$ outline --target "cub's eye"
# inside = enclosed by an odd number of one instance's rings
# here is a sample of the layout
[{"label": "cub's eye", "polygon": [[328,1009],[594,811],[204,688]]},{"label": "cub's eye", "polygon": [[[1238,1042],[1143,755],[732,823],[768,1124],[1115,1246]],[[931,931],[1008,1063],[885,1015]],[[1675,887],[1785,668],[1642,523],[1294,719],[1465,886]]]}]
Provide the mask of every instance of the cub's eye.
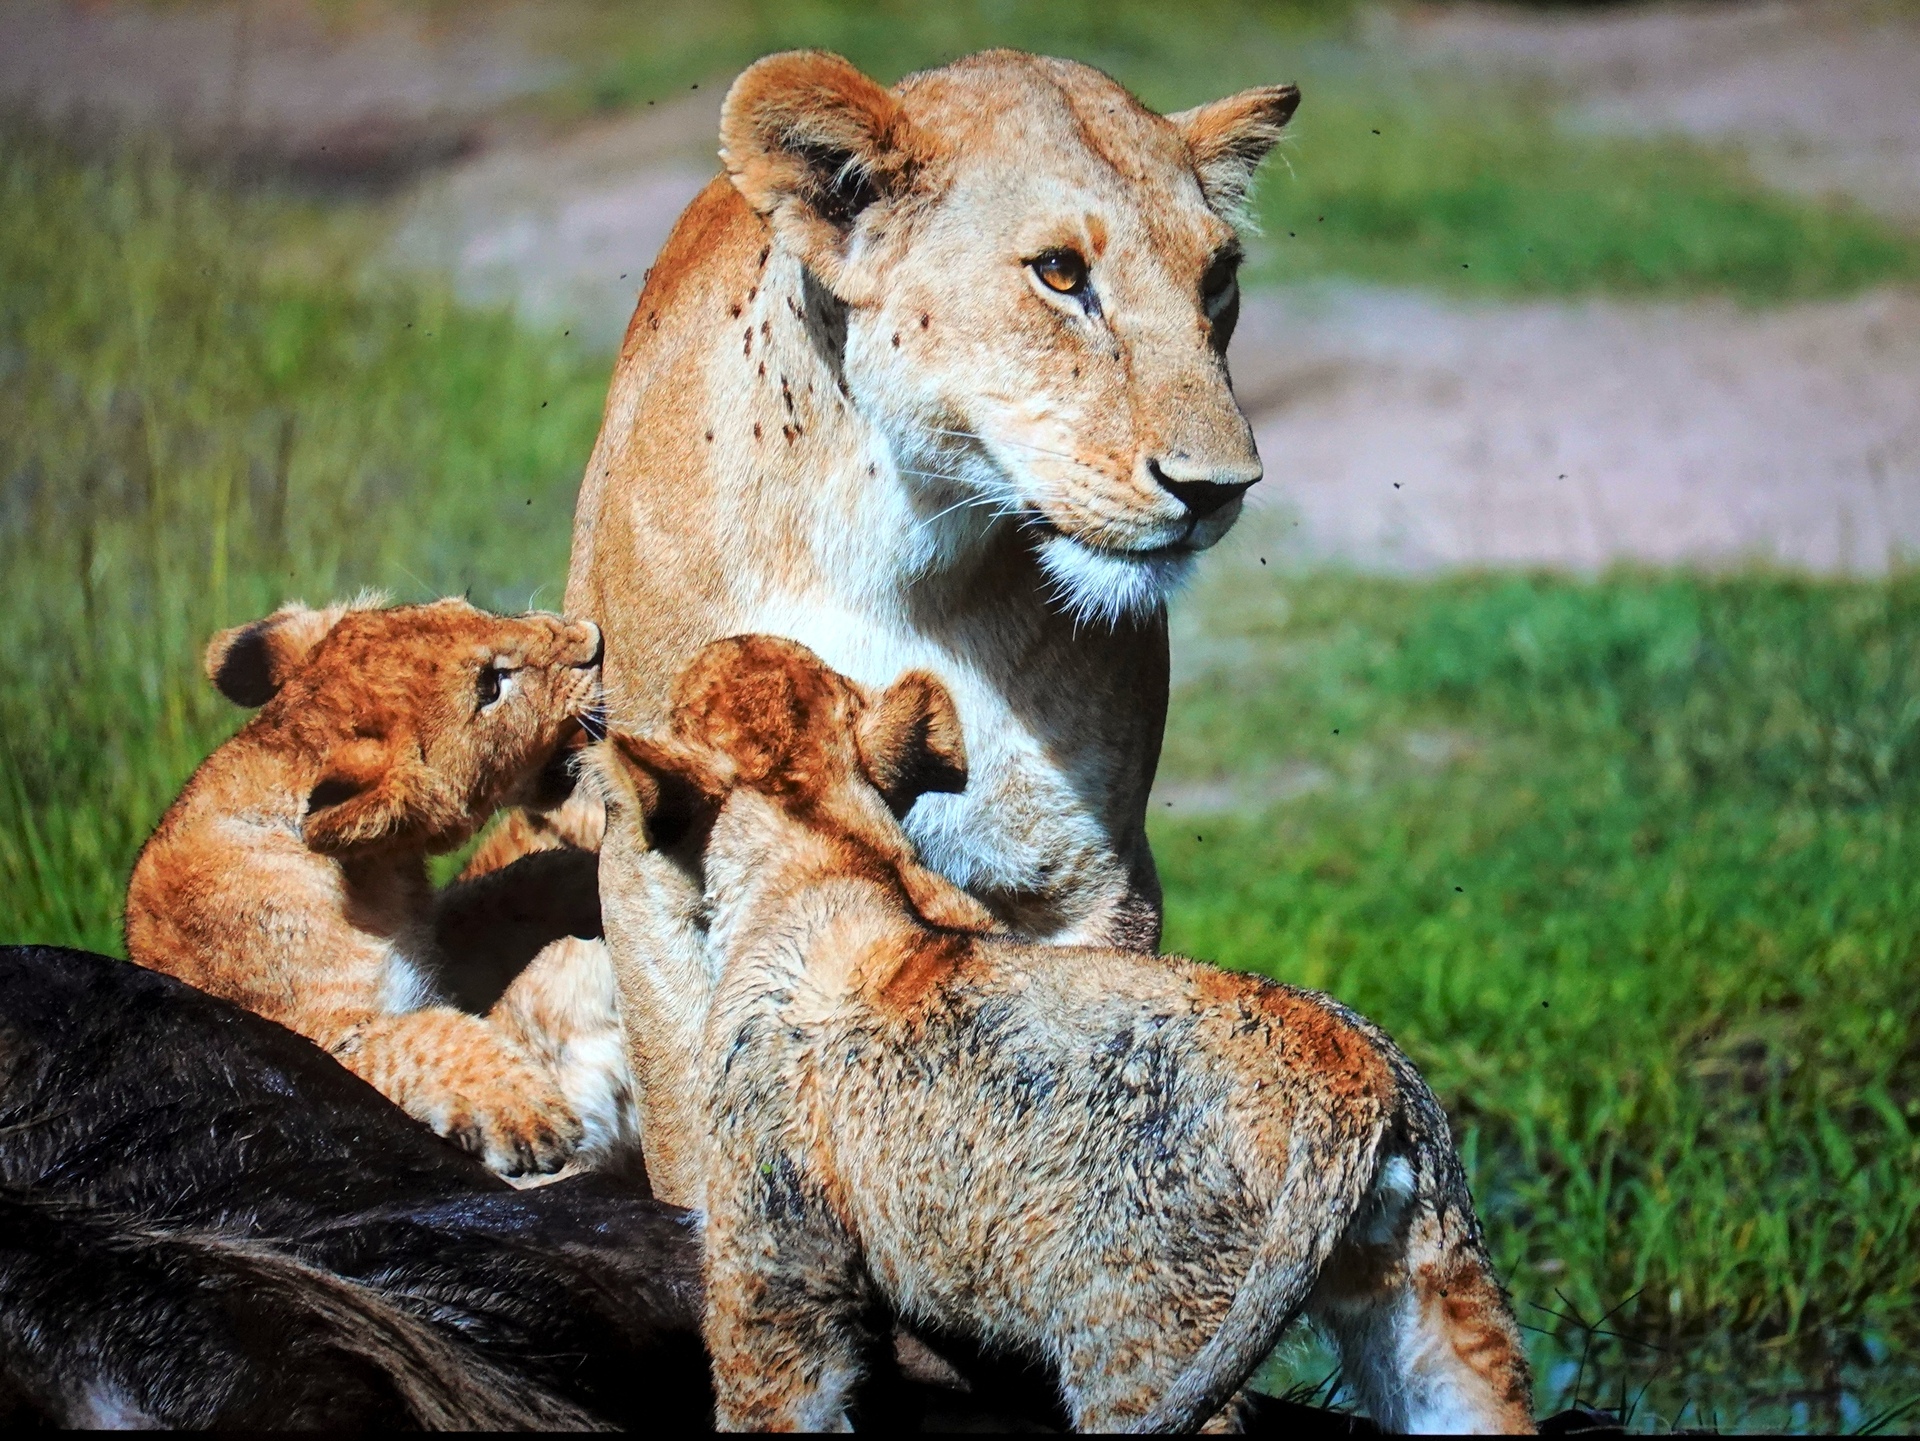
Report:
[{"label": "cub's eye", "polygon": [[1088,281],[1087,262],[1076,252],[1069,249],[1057,249],[1044,252],[1027,263],[1047,289],[1061,294],[1074,295],[1085,291]]},{"label": "cub's eye", "polygon": [[483,709],[497,702],[506,689],[512,672],[497,666],[488,666],[481,669],[478,675],[476,686],[478,704]]}]

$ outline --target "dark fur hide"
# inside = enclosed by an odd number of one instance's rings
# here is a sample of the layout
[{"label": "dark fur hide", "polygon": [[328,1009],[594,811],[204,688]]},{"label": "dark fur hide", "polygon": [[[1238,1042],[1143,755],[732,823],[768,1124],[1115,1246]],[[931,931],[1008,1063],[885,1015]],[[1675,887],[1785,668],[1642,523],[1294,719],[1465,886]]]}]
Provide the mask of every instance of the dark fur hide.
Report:
[{"label": "dark fur hide", "polygon": [[0,1421],[183,1426],[703,1426],[711,1415],[705,1358],[698,1346],[699,1244],[683,1213],[593,1176],[519,1192],[412,1120],[300,1036],[165,977],[101,957],[48,947],[0,948]]}]

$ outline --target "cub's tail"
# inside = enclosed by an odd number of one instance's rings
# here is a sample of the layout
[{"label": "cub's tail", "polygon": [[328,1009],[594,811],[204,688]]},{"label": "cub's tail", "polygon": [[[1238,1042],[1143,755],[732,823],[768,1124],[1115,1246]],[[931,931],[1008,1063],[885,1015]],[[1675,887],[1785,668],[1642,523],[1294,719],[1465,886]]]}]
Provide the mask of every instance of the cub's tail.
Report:
[{"label": "cub's tail", "polygon": [[1374,1181],[1388,1118],[1383,1116],[1335,1155],[1303,1155],[1296,1145],[1256,1256],[1219,1328],[1134,1430],[1146,1433],[1192,1433],[1223,1407],[1273,1350],[1306,1301],[1329,1255],[1359,1210]]}]

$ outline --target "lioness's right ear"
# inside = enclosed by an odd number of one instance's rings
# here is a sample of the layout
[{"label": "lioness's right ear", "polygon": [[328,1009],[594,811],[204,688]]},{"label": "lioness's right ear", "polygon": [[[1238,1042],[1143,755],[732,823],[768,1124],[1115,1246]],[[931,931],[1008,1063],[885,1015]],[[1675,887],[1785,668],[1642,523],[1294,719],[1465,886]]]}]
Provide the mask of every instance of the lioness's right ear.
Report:
[{"label": "lioness's right ear", "polygon": [[678,742],[616,732],[588,751],[587,767],[610,810],[632,809],[643,819],[648,844],[655,848],[674,846],[695,828],[710,822],[724,800],[728,782],[715,768],[711,759]]},{"label": "lioness's right ear", "polygon": [[1280,140],[1283,129],[1299,105],[1300,91],[1293,85],[1273,85],[1254,88],[1166,117],[1182,133],[1205,197],[1215,211],[1236,225],[1245,224],[1248,193],[1258,166]]},{"label": "lioness's right ear", "polygon": [[260,707],[273,697],[352,606],[342,604],[316,610],[294,601],[264,619],[217,633],[210,642],[204,656],[205,673],[219,691],[230,700],[245,707]]},{"label": "lioness's right ear", "polygon": [[843,58],[823,51],[793,51],[762,58],[737,77],[724,102],[721,125],[722,157],[734,185],[756,211],[768,217],[778,235],[844,300],[846,243],[856,219],[870,205],[903,189],[913,165],[908,127],[895,97]]}]

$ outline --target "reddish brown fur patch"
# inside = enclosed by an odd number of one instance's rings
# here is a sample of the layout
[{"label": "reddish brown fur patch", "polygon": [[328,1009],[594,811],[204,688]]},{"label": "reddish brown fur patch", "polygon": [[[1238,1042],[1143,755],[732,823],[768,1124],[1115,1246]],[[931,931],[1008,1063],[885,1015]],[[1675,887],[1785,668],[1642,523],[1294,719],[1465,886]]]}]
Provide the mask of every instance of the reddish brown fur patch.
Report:
[{"label": "reddish brown fur patch", "polygon": [[830,718],[845,713],[856,700],[849,684],[825,669],[804,647],[772,637],[755,635],[717,642],[701,651],[675,686],[671,726],[677,736],[716,749],[731,758],[741,782],[755,785],[778,773],[783,790],[798,792],[820,787],[833,772],[827,753],[836,740],[845,748],[844,732],[828,724]]},{"label": "reddish brown fur patch", "polygon": [[967,937],[946,935],[923,935],[914,937],[904,948],[898,965],[880,988],[877,999],[879,1008],[897,1016],[917,1011],[936,998],[951,982],[972,954],[971,942]]},{"label": "reddish brown fur patch", "polygon": [[1206,1007],[1237,1007],[1272,1024],[1284,1034],[1290,1057],[1320,1078],[1329,1093],[1344,1102],[1366,1099],[1382,1101],[1393,1093],[1394,1080],[1374,1042],[1318,1000],[1260,979],[1196,964],[1192,984],[1197,999]]}]

